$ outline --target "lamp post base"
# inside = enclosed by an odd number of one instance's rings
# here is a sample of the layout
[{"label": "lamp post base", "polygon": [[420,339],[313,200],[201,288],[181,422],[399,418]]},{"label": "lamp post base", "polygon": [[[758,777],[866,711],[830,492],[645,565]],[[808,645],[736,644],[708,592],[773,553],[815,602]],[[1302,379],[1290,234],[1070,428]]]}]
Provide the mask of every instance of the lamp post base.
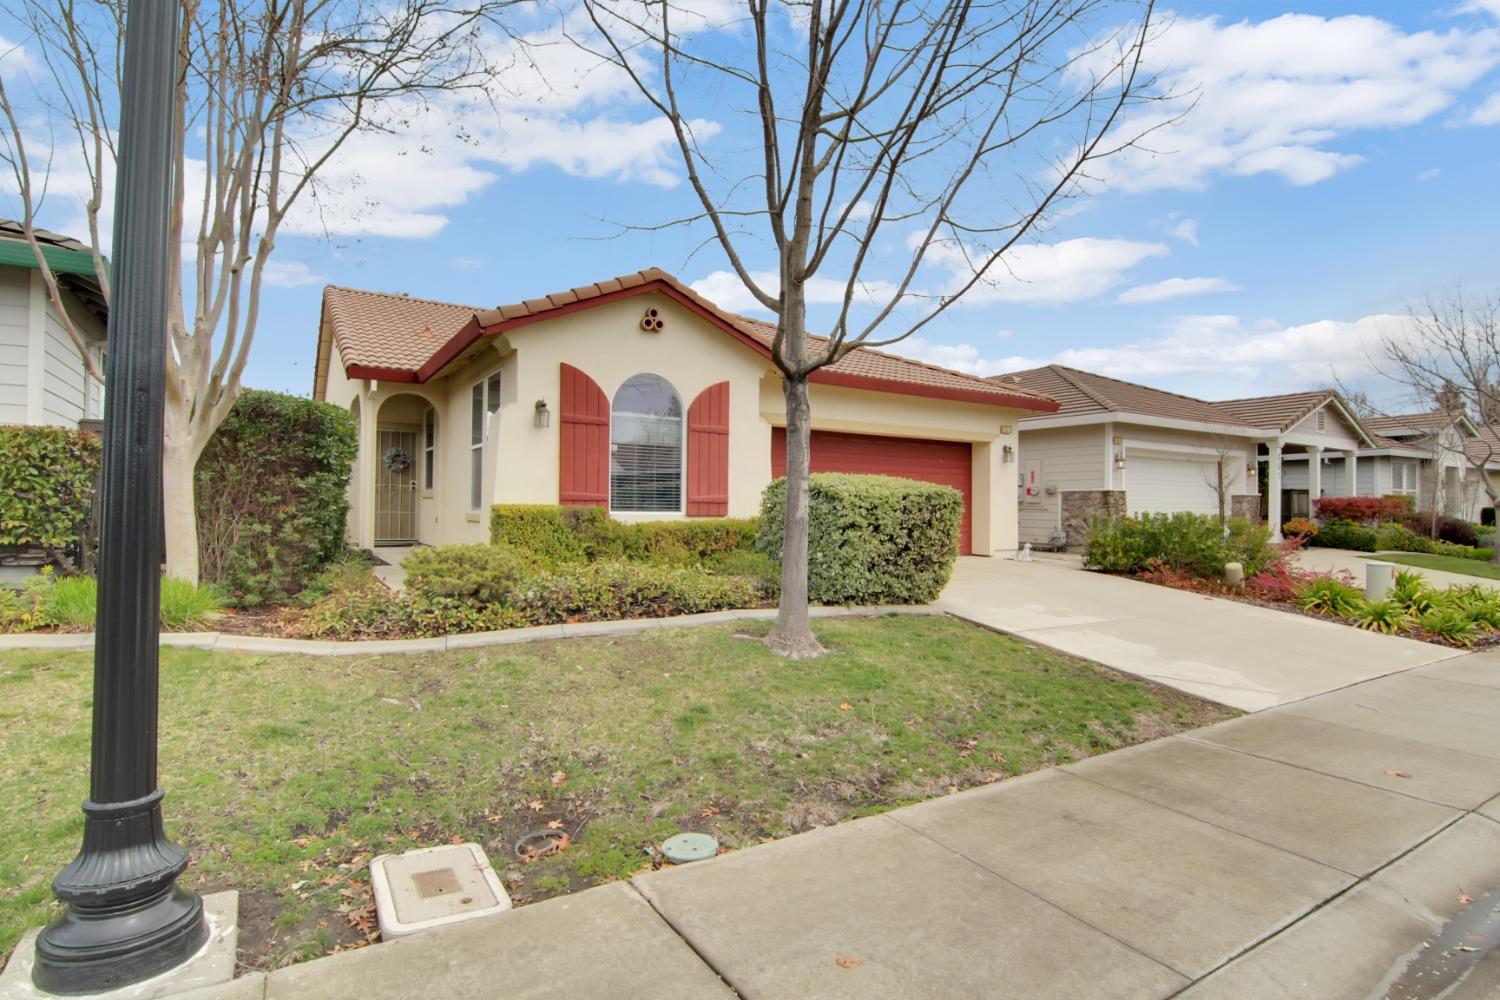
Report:
[{"label": "lamp post base", "polygon": [[156,896],[136,905],[118,908],[90,908],[73,903],[37,937],[33,981],[38,989],[58,995],[79,995],[101,993],[153,978],[190,960],[208,940],[209,929],[200,897],[171,883]]}]

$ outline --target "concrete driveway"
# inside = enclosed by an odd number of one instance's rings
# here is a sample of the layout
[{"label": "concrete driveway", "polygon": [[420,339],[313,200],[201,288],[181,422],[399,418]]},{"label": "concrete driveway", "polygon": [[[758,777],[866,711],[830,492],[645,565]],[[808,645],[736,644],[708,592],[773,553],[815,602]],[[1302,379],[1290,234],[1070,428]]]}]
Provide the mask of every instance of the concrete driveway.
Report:
[{"label": "concrete driveway", "polygon": [[1361,681],[1455,657],[1460,651],[1417,641],[1374,634],[1341,625],[1233,601],[1207,597],[1083,570],[1077,557],[1039,557],[1030,563],[1001,558],[961,557],[938,606],[954,615],[1242,710],[1256,711],[1348,686]]}]

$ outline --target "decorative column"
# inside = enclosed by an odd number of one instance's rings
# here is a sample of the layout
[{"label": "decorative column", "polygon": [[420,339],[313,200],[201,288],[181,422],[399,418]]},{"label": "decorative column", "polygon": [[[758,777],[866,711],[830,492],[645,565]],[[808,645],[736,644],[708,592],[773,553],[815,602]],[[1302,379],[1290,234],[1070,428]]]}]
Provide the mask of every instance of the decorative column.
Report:
[{"label": "decorative column", "polygon": [[1357,451],[1352,449],[1345,452],[1344,462],[1347,481],[1347,496],[1358,496],[1357,465],[1358,460]]},{"label": "decorative column", "polygon": [[41,990],[65,994],[103,992],[139,982],[185,962],[206,942],[208,931],[200,898],[175,884],[189,854],[165,837],[157,772],[159,614],[161,554],[163,405],[169,272],[169,224],[178,20],[177,0],[131,0],[127,7],[114,237],[114,297],[108,320],[107,384],[101,493],[101,544],[99,560],[90,782],[80,854],[54,878],[53,889],[66,908],[37,938],[33,981]]},{"label": "decorative column", "polygon": [[1316,514],[1316,501],[1321,495],[1321,473],[1322,451],[1321,446],[1309,446],[1306,450],[1307,456],[1309,503],[1309,514]]},{"label": "decorative column", "polygon": [[1268,468],[1267,505],[1268,519],[1273,541],[1280,542],[1283,538],[1281,530],[1282,522],[1282,445],[1279,440],[1270,443],[1268,447]]}]

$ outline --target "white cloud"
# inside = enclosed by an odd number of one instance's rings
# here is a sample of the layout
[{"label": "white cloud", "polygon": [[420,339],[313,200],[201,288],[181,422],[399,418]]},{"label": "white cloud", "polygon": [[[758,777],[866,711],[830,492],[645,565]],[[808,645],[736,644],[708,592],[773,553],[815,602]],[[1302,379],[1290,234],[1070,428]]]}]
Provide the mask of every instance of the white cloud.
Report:
[{"label": "white cloud", "polygon": [[[1500,32],[1492,27],[1410,32],[1377,18],[1355,15],[1326,18],[1304,14],[1288,14],[1258,22],[1225,23],[1218,17],[1178,17],[1147,50],[1145,69],[1157,77],[1164,90],[1185,96],[1174,112],[1156,105],[1129,117],[1120,127],[1121,135],[1135,134],[1152,125],[1164,125],[1144,142],[1149,149],[1130,150],[1097,166],[1094,172],[1106,183],[1125,189],[1202,188],[1216,175],[1273,173],[1299,186],[1315,183],[1358,164],[1361,157],[1327,147],[1357,130],[1400,128],[1422,122],[1450,107],[1461,93],[1500,63]],[[1181,122],[1167,124],[1170,114],[1187,110]],[[1188,97],[1196,98],[1196,106],[1185,108]]]},{"label": "white cloud", "polygon": [[1185,218],[1165,228],[1167,235],[1174,237],[1194,246],[1199,245],[1198,230],[1198,221],[1191,218]]},{"label": "white cloud", "polygon": [[[691,283],[689,287],[721,308],[735,312],[763,314],[769,312],[750,292],[735,272],[728,270],[716,270],[705,277]],[[846,286],[844,281],[821,276],[815,276],[805,284],[808,305],[837,305],[843,302]],[[895,292],[897,286],[885,281],[866,281],[861,284],[853,300],[859,304],[885,303]],[[764,291],[773,295],[779,291],[779,276],[773,271],[752,271],[751,276]]]},{"label": "white cloud", "polygon": [[1153,283],[1134,287],[1123,292],[1115,300],[1123,304],[1139,304],[1160,302],[1194,295],[1241,290],[1239,286],[1223,278],[1211,277],[1201,277],[1187,278],[1175,277]]},{"label": "white cloud", "polygon": [[1042,355],[992,355],[969,344],[936,344],[917,338],[893,348],[905,354],[977,374],[992,375],[1053,362],[1203,398],[1227,398],[1298,390],[1331,383],[1336,377],[1353,382],[1373,375],[1372,358],[1380,353],[1381,337],[1415,335],[1409,316],[1378,314],[1352,321],[1326,320],[1291,326],[1265,320],[1248,323],[1234,315],[1192,315],[1179,317],[1164,335],[1112,346],[1073,348]]},{"label": "white cloud", "polygon": [[1488,96],[1471,114],[1469,119],[1471,123],[1484,126],[1500,124],[1500,90]]},{"label": "white cloud", "polygon": [[[966,305],[985,305],[998,302],[1023,303],[1058,303],[1079,301],[1096,297],[1125,282],[1124,273],[1149,258],[1169,254],[1166,245],[1119,239],[1084,238],[1048,244],[1030,244],[1014,247],[959,300]],[[926,263],[950,272],[941,292],[952,293],[973,275],[976,253],[967,253],[954,243],[944,243],[930,248]]]},{"label": "white cloud", "polygon": [[272,258],[266,261],[263,273],[263,280],[266,285],[274,287],[292,288],[325,282],[326,276],[312,272],[306,263],[299,261],[283,261]]},{"label": "white cloud", "polygon": [[1425,170],[1419,173],[1416,178],[1419,183],[1427,183],[1437,178],[1441,173],[1440,168],[1434,167]]}]

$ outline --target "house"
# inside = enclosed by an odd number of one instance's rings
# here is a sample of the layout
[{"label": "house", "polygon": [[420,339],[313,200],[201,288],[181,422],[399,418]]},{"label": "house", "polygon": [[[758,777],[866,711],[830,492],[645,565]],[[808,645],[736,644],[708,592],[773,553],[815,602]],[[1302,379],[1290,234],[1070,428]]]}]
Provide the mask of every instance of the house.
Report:
[{"label": "house", "polygon": [[[50,301],[42,272],[18,222],[0,220],[0,424],[77,426],[81,420],[101,419],[103,414],[103,385],[89,375],[80,354]],[[107,307],[96,276],[92,249],[78,241],[59,234],[38,230],[37,236],[48,264],[58,281],[67,310],[100,371],[103,367]]]},{"label": "house", "polygon": [[1257,447],[1257,460],[1267,521],[1278,527],[1291,517],[1311,517],[1313,498],[1324,496],[1384,495],[1379,485],[1388,472],[1382,472],[1382,463],[1365,459],[1379,443],[1339,394],[1329,389],[1306,392],[1254,397],[1217,402],[1213,405],[1234,417],[1270,430],[1272,434]]},{"label": "house", "polygon": [[[360,429],[348,532],[353,545],[474,542],[488,539],[488,508],[495,503],[597,504],[623,520],[754,515],[764,487],[784,469],[784,401],[780,375],[769,358],[774,327],[721,309],[661,270],[655,269],[490,309],[338,287],[324,289],[313,395],[352,411]],[[951,484],[965,496],[961,549],[980,555],[1016,547],[1016,431],[1020,418],[1057,409],[1050,397],[1018,385],[1003,385],[874,350],[859,349],[811,377],[813,471],[880,472]]]},{"label": "house", "polygon": [[1254,459],[1258,443],[1276,432],[1205,401],[1061,365],[1050,365],[991,378],[996,385],[1047,395],[1059,401],[1057,411],[1030,413],[1020,420],[1019,540],[1039,545],[1063,539],[1070,545],[1081,545],[1092,516],[1185,511],[1233,516],[1260,516]]},{"label": "house", "polygon": [[1365,424],[1378,438],[1378,449],[1371,453],[1379,477],[1375,483],[1380,492],[1412,496],[1418,508],[1478,522],[1491,505],[1481,476],[1490,476],[1492,483],[1500,472],[1500,442],[1493,428],[1476,424],[1463,412],[1439,408],[1432,411],[1366,418]]}]

